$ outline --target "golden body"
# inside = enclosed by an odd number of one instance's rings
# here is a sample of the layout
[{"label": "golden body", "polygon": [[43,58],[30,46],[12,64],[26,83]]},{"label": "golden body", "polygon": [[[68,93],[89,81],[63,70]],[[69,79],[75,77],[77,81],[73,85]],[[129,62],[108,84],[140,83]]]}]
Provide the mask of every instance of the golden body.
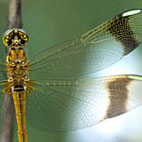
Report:
[{"label": "golden body", "polygon": [[27,133],[25,119],[25,114],[26,96],[27,94],[30,90],[30,80],[28,76],[28,64],[26,55],[24,49],[24,45],[27,43],[28,37],[25,33],[25,32],[19,29],[13,29],[10,31],[6,32],[3,39],[4,43],[9,49],[7,57],[7,76],[8,80],[6,84],[5,90],[4,90],[6,94],[12,97],[13,97],[14,104],[16,113],[16,117],[18,129],[18,134],[19,142],[27,142]]}]

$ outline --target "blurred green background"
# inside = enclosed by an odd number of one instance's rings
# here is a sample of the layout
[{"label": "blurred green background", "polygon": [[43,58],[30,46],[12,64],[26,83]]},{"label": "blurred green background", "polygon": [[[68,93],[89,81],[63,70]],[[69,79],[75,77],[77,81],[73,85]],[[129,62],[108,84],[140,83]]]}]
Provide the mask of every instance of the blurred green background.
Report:
[{"label": "blurred green background", "polygon": [[[22,10],[23,14],[22,16],[23,22],[22,20],[23,27],[30,37],[30,41],[26,48],[29,58],[30,59],[42,50],[59,43],[73,38],[102,23],[110,19],[116,15],[124,11],[137,8],[142,8],[142,0],[23,0],[23,5]],[[131,112],[110,120],[104,122],[93,127],[71,132],[64,133],[42,132],[30,127],[28,133],[29,138],[29,142],[141,142],[142,138],[141,131],[142,131],[141,120],[142,107],[140,107],[132,111]],[[142,65],[141,61],[142,57],[142,46],[135,50],[135,51],[113,66],[95,75],[109,75],[116,74],[135,73],[142,74]],[[4,30],[7,26],[8,6],[8,0],[0,0],[0,38]],[[16,134],[14,139],[18,142]]]}]

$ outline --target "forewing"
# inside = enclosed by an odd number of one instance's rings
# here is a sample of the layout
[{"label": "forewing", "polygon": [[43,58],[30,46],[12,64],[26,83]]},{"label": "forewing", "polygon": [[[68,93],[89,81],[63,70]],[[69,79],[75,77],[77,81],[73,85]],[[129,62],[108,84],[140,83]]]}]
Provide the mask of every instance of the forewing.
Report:
[{"label": "forewing", "polygon": [[42,78],[75,78],[99,71],[109,66],[118,61],[137,47],[141,43],[142,39],[142,14],[141,10],[133,10],[121,14],[115,17],[111,20],[106,22],[103,24],[72,40],[55,46],[50,48],[48,48],[44,51],[40,53],[35,57],[32,60],[30,64],[30,74],[31,78],[35,79]]}]

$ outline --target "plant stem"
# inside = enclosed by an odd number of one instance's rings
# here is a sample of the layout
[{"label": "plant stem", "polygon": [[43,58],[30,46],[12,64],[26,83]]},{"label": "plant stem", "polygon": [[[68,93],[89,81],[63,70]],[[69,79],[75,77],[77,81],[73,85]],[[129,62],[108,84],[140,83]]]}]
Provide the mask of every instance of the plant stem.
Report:
[{"label": "plant stem", "polygon": [[[6,94],[5,93],[4,99],[3,110],[3,114],[2,129],[1,142],[12,142],[13,136],[13,125],[14,127],[13,122],[15,113],[13,101],[13,97],[11,95],[11,97]],[[9,23],[8,24],[8,28],[10,29],[15,27],[16,28],[21,28],[21,0],[9,0],[9,14],[8,19]]]}]

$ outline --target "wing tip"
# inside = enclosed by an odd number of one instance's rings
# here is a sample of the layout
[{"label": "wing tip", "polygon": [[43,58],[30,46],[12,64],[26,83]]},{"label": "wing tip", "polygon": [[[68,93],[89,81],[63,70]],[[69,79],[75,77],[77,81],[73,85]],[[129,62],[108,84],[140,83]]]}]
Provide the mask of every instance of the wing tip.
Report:
[{"label": "wing tip", "polygon": [[141,13],[142,11],[141,9],[135,9],[127,11],[123,13],[122,12],[122,17],[125,17],[137,14]]}]

